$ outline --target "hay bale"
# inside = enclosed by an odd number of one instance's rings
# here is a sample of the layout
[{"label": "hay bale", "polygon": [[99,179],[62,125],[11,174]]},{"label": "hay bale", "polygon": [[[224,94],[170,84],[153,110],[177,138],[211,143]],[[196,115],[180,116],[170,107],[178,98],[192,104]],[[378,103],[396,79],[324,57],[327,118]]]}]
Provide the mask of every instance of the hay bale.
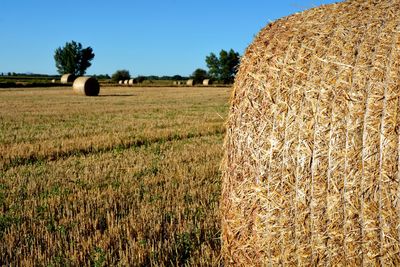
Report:
[{"label": "hay bale", "polygon": [[189,79],[188,81],[187,79],[186,85],[189,86],[193,86],[194,84],[194,80],[193,79]]},{"label": "hay bale", "polygon": [[119,83],[121,85],[122,85],[124,81],[123,80],[119,80],[118,84]]},{"label": "hay bale", "polygon": [[204,86],[209,86],[211,84],[210,79],[204,79],[202,83]]},{"label": "hay bale", "polygon": [[75,78],[76,77],[72,74],[65,74],[61,76],[61,83],[64,84],[70,83],[74,82]]},{"label": "hay bale", "polygon": [[52,79],[51,81],[52,83],[56,83],[56,79]]},{"label": "hay bale", "polygon": [[124,80],[124,84],[127,85],[128,85],[129,81],[130,80]]},{"label": "hay bale", "polygon": [[371,1],[355,0],[315,8],[271,23],[259,33],[244,55],[236,78],[227,127],[221,200],[223,253],[226,265],[251,266],[279,265],[316,266],[377,266],[400,266],[400,182],[399,173],[400,147],[399,142],[400,112],[400,31],[398,15],[400,1]]},{"label": "hay bale", "polygon": [[134,83],[134,79],[129,79],[128,83],[129,85],[133,85]]},{"label": "hay bale", "polygon": [[95,78],[91,77],[79,77],[74,81],[73,86],[73,91],[79,94],[80,94],[88,96],[96,96],[99,94],[100,88],[98,81]]}]

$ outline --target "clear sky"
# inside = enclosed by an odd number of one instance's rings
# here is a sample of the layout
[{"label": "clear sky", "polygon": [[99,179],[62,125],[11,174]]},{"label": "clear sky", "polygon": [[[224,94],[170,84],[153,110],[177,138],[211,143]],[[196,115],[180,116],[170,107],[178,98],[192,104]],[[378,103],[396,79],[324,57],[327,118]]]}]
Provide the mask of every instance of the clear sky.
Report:
[{"label": "clear sky", "polygon": [[55,49],[72,40],[79,42],[85,47],[91,46],[95,54],[91,67],[87,70],[87,74],[111,74],[120,69],[128,69],[133,76],[142,75],[189,75],[197,68],[207,69],[204,58],[212,52],[217,54],[222,49],[233,49],[241,54],[252,41],[256,33],[269,22],[293,13],[324,4],[338,2],[330,0],[204,0],[200,1],[184,0],[81,0],[0,0],[0,72],[57,74],[53,57]]}]

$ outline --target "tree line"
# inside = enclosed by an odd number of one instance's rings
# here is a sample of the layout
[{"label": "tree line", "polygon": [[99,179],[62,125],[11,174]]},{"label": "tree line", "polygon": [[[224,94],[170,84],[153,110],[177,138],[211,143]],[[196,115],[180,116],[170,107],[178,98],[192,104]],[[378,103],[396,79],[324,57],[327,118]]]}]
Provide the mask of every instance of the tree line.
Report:
[{"label": "tree line", "polygon": [[[240,60],[240,54],[232,49],[228,51],[222,49],[217,56],[215,53],[211,53],[204,59],[209,71],[199,68],[194,71],[190,77],[186,77],[178,75],[170,76],[139,76],[135,79],[139,83],[145,80],[184,80],[189,78],[193,79],[195,83],[200,83],[205,79],[210,79],[214,82],[226,84],[233,83]],[[87,69],[91,66],[91,62],[95,56],[91,47],[84,48],[81,43],[73,41],[65,43],[64,47],[60,47],[55,50],[54,58],[56,67],[59,74],[71,73],[77,76],[81,76],[85,74]],[[117,70],[112,76],[104,75],[100,78],[111,78],[113,81],[126,80],[131,78],[129,71],[124,69],[120,70]]]}]

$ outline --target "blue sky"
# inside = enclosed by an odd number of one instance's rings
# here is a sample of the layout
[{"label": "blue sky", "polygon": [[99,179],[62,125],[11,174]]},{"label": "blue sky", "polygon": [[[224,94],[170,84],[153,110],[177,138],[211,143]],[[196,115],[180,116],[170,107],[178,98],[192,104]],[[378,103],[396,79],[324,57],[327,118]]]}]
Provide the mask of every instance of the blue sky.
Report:
[{"label": "blue sky", "polygon": [[0,43],[0,72],[34,73],[57,74],[53,57],[55,49],[72,40],[82,43],[84,47],[91,46],[95,54],[91,67],[87,70],[88,74],[111,74],[120,69],[128,69],[133,76],[142,75],[189,75],[197,68],[207,69],[204,58],[212,52],[217,53],[222,49],[233,49],[241,54],[252,41],[257,32],[269,22],[290,14],[320,5],[337,2],[329,0],[216,0],[193,1],[189,0],[100,0],[96,1],[82,0],[0,0],[0,27],[2,31]]}]

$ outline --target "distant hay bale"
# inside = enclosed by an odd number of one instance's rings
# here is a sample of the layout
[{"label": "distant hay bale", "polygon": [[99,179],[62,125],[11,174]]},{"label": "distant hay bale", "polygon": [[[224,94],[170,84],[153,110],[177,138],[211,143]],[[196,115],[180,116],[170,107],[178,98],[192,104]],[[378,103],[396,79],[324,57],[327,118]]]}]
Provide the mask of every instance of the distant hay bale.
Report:
[{"label": "distant hay bale", "polygon": [[123,80],[119,80],[118,84],[119,83],[121,85],[122,85],[124,81]]},{"label": "distant hay bale", "polygon": [[85,95],[88,96],[96,96],[98,95],[100,90],[100,86],[96,78],[90,77],[79,77],[74,81],[73,86],[73,91],[79,94]]},{"label": "distant hay bale", "polygon": [[222,166],[223,179],[221,205],[222,227],[222,252],[226,266],[400,266],[400,71],[400,32],[399,19],[400,1],[374,1],[354,0],[316,8],[284,18],[270,24],[259,33],[242,58],[236,79],[228,121],[224,160]]},{"label": "distant hay bale", "polygon": [[52,83],[56,83],[56,79],[52,79],[51,81]]},{"label": "distant hay bale", "polygon": [[65,74],[61,76],[61,83],[64,84],[70,83],[74,82],[75,78],[76,77],[72,74]]},{"label": "distant hay bale", "polygon": [[193,86],[194,84],[194,80],[193,79],[189,79],[188,81],[187,79],[186,85],[189,86]]},{"label": "distant hay bale", "polygon": [[129,81],[130,80],[124,80],[124,84],[127,85],[128,85]]},{"label": "distant hay bale", "polygon": [[177,81],[173,81],[173,85],[178,85],[178,82]]},{"label": "distant hay bale", "polygon": [[134,79],[129,79],[128,83],[129,85],[133,85],[134,83]]},{"label": "distant hay bale", "polygon": [[210,83],[210,79],[204,79],[202,83],[204,86],[208,86],[212,83]]}]

